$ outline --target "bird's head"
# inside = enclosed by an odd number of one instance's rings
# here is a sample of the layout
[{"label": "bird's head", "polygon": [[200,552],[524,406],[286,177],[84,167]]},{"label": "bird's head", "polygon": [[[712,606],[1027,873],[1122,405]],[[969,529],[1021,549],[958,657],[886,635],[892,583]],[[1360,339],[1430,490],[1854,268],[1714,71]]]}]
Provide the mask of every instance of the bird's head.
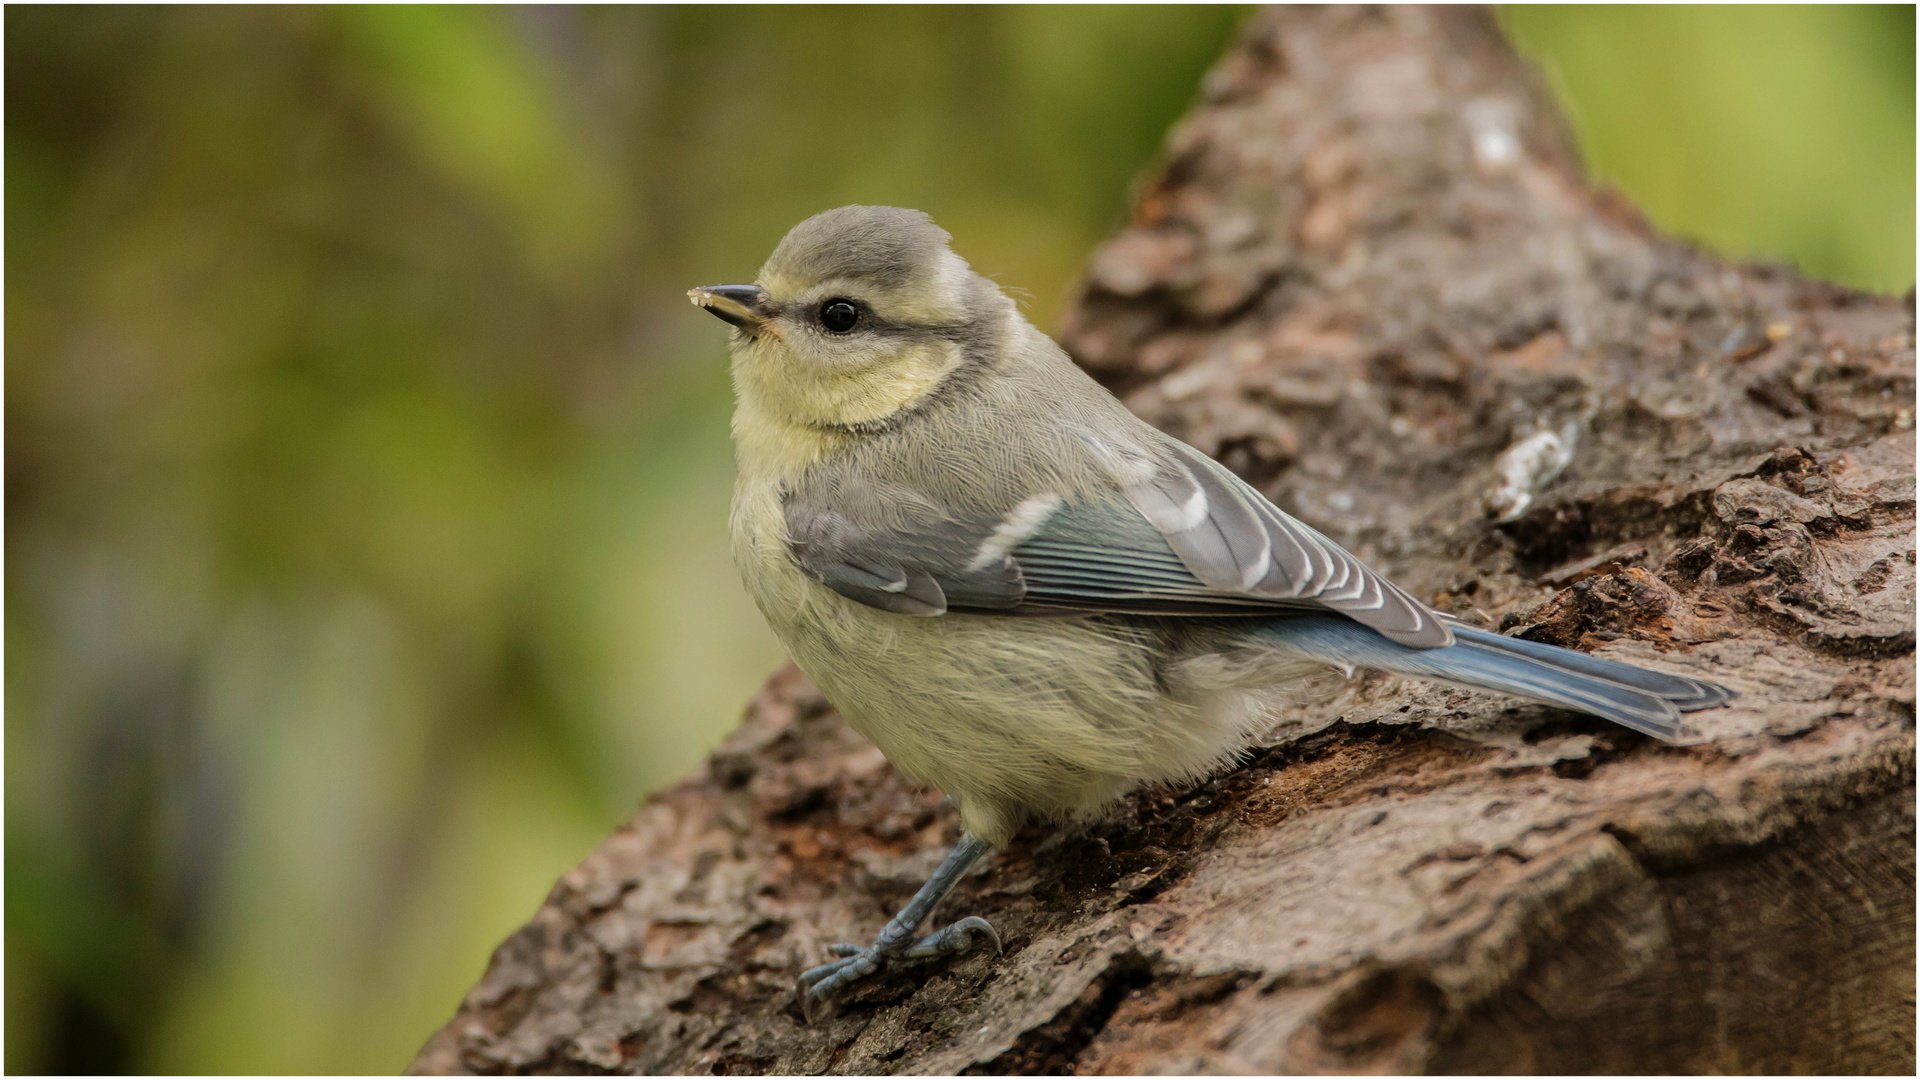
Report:
[{"label": "bird's head", "polygon": [[734,379],[743,408],[753,408],[772,421],[820,430],[859,433],[922,403],[954,373],[993,349],[1015,309],[996,286],[973,272],[949,247],[950,236],[922,212],[891,207],[845,206],[808,218],[785,235],[752,284],[709,286],[689,290],[692,301],[733,326]]}]

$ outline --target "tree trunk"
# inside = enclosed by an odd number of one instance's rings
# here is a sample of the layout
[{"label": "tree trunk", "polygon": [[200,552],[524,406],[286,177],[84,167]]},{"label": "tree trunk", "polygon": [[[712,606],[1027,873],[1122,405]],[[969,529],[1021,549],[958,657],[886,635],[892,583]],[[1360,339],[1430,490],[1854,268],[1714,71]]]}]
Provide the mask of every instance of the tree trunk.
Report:
[{"label": "tree trunk", "polygon": [[1912,303],[1806,281],[1783,269],[1728,265],[1653,233],[1626,204],[1584,186],[1568,136],[1536,80],[1480,10],[1267,10],[1205,80],[1203,102],[1177,126],[1126,230],[1094,254],[1063,343],[1140,414],[1223,461],[1413,592],[1462,617],[1528,637],[1720,679],[1742,693],[1732,707],[1692,715],[1683,745],[1665,746],[1597,720],[1408,680],[1363,675],[1306,700],[1240,768],[1190,790],[1144,790],[1095,826],[1028,831],[959,887],[943,916],[986,915],[1006,939],[1006,953],[873,982],[817,1027],[799,1021],[792,985],[832,941],[868,941],[958,835],[952,811],[900,778],[792,668],[775,675],[703,774],[657,795],[552,891],[413,1065],[420,1072],[1208,1072],[1213,1071],[1912,1072],[1914,1061],[1914,319]]}]

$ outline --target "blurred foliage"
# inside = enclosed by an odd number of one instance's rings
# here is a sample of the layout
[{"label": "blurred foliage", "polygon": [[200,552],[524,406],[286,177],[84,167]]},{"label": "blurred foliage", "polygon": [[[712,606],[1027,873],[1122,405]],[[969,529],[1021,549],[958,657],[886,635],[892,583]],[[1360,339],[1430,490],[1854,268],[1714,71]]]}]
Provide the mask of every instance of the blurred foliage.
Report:
[{"label": "blurred foliage", "polygon": [[[779,656],[726,556],[728,394],[720,329],[683,300],[688,285],[747,279],[787,226],[822,208],[864,200],[928,209],[978,269],[1028,290],[1035,320],[1050,325],[1084,253],[1124,217],[1127,190],[1242,14],[1223,8],[9,8],[6,13],[6,1065],[9,1071],[397,1071],[480,972],[490,949],[642,794],[690,770]],[[1613,9],[1505,12],[1507,26],[1552,68],[1593,162],[1669,228],[1857,283],[1899,289],[1913,282],[1913,22],[1905,15]]]},{"label": "blurred foliage", "polygon": [[1904,5],[1638,6],[1510,6],[1500,10],[1500,23],[1519,50],[1540,65],[1575,129],[1590,172],[1624,191],[1663,230],[1738,257],[1791,262],[1807,275],[1883,292],[1904,292],[1915,283],[1915,7]]},{"label": "blurred foliage", "polygon": [[1240,18],[1236,9],[353,8],[8,9],[7,16],[7,1068],[396,1072],[480,973],[488,952],[646,791],[685,773],[728,726],[780,652],[737,584],[725,547],[730,475],[723,329],[686,303],[689,285],[748,279],[787,226],[851,200],[919,205],[954,230],[977,267],[1034,290],[1033,311],[1051,320],[1082,253],[1123,217],[1127,188]]}]

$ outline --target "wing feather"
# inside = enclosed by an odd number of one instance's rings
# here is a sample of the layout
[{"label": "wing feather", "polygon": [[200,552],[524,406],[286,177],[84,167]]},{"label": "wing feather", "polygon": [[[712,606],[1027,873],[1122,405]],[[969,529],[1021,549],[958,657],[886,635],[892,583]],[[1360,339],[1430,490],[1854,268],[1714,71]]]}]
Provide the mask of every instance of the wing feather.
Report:
[{"label": "wing feather", "polygon": [[858,603],[905,614],[936,615],[951,611],[1008,614],[1099,612],[1180,615],[1234,615],[1330,608],[1404,645],[1428,649],[1453,643],[1446,621],[1319,532],[1286,514],[1231,472],[1187,445],[1167,438],[1156,454],[1089,441],[1089,453],[1108,466],[1112,493],[1071,499],[1045,493],[1021,492],[1000,516],[955,517],[917,493],[839,481],[825,507],[803,495],[789,495],[786,504],[790,554],[804,572]]},{"label": "wing feather", "polygon": [[[1356,557],[1314,529],[1284,513],[1225,468],[1186,445],[1169,439],[1170,458],[1150,477],[1122,488],[1128,500],[1161,532],[1170,547],[1199,581],[1220,593],[1277,600],[1314,600],[1373,628],[1400,643],[1418,647],[1441,647],[1452,643],[1452,634],[1436,614],[1366,567]],[[1206,498],[1207,520],[1170,530],[1144,508],[1171,493],[1197,490]]]}]

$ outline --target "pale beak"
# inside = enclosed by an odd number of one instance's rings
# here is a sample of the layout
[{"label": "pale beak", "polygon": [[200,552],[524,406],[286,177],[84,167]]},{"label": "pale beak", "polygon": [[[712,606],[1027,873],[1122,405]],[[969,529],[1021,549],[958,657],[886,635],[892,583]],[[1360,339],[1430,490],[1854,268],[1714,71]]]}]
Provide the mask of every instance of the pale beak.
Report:
[{"label": "pale beak", "polygon": [[699,287],[689,290],[687,294],[692,303],[719,318],[750,333],[754,332],[765,322],[768,315],[767,294],[760,286],[749,285],[722,285]]}]

